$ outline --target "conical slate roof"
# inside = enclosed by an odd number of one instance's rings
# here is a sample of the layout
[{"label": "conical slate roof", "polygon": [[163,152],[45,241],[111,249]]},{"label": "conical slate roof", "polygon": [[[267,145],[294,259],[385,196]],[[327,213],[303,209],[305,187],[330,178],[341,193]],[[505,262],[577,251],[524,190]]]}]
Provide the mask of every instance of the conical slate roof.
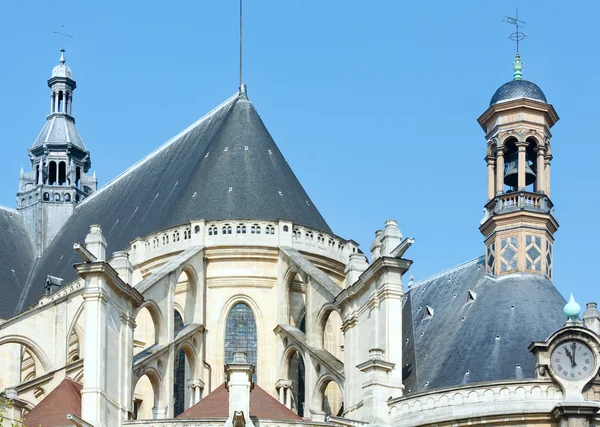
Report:
[{"label": "conical slate roof", "polygon": [[329,232],[330,228],[306,193],[273,140],[252,104],[244,94],[237,94],[129,169],[77,206],[74,213],[53,242],[45,251],[28,283],[22,303],[15,309],[16,313],[31,305],[42,294],[45,276],[51,275],[63,278],[67,282],[76,277],[72,265],[79,260],[72,249],[72,243],[83,241],[91,224],[100,224],[108,242],[108,253],[126,248],[134,238],[196,219],[216,220],[235,219],[290,220],[298,224]]},{"label": "conical slate roof", "polygon": [[86,152],[87,150],[76,128],[74,118],[64,113],[56,113],[49,116],[42,130],[38,136],[32,147],[32,149],[43,146],[45,144],[71,144]]}]

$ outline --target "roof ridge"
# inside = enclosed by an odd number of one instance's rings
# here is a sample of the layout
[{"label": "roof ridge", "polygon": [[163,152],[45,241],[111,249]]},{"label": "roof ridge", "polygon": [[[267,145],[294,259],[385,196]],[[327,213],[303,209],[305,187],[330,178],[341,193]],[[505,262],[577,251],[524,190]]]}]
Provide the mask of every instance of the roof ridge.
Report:
[{"label": "roof ridge", "polygon": [[169,140],[118,175],[103,186],[98,190],[77,205],[76,209],[92,199],[101,192],[132,172],[152,158],[173,144],[189,131],[202,124],[206,120],[214,115],[218,111],[230,104],[239,99],[239,93],[237,93],[232,96],[211,110],[191,125],[187,127]]},{"label": "roof ridge", "polygon": [[1,205],[0,204],[0,209],[4,210],[11,213],[15,213],[18,214],[19,212],[15,209],[11,208]]},{"label": "roof ridge", "polygon": [[411,289],[422,285],[440,277],[467,267],[471,265],[479,262],[485,259],[485,255],[482,255],[470,260],[440,272],[414,283],[411,287]]}]

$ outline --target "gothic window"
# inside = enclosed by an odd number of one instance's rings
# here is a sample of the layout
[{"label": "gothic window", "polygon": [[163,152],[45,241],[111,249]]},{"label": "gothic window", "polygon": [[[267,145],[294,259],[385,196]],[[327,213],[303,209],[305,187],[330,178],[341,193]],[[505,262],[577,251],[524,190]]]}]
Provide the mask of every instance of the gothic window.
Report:
[{"label": "gothic window", "polygon": [[227,319],[224,345],[225,363],[231,363],[233,360],[233,353],[236,351],[242,351],[247,353],[247,361],[255,365],[255,369],[254,380],[256,380],[257,360],[257,332],[255,320],[253,313],[249,306],[244,303],[239,303],[234,305]]},{"label": "gothic window", "polygon": [[[181,348],[177,353],[174,363],[174,415],[177,416],[181,414],[185,409],[185,352]],[[174,328],[175,336],[182,329],[184,328],[184,323],[181,315],[178,311],[174,311]]]}]

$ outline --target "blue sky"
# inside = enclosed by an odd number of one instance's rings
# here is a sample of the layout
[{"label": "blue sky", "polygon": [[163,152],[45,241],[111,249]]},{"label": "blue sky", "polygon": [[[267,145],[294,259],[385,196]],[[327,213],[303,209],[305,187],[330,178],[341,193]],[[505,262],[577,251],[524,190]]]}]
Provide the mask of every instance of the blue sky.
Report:
[{"label": "blue sky", "polygon": [[[504,2],[429,2],[313,0],[297,1],[245,0],[245,79],[251,99],[311,198],[338,236],[356,240],[367,253],[375,230],[388,218],[397,219],[403,234],[417,239],[407,256],[416,261],[408,275],[420,279],[483,254],[483,241],[478,229],[486,196],[485,138],[475,119],[484,112],[495,89],[512,78],[513,44],[505,39],[513,29],[501,21],[505,15],[513,15],[516,5]],[[67,60],[78,83],[73,109],[79,131],[92,154],[92,165],[102,185],[233,94],[238,84],[237,18],[238,6],[236,0],[196,0],[128,2],[109,0],[100,2],[7,0],[0,2],[0,39],[4,40],[0,78],[4,82],[0,107],[4,167],[0,168],[0,204],[14,208],[20,167],[29,168],[27,151],[44,124],[49,105],[46,81],[59,58],[60,38],[52,33],[64,23],[75,38],[67,41]],[[521,46],[524,78],[538,83],[561,117],[553,131],[552,196],[560,226],[555,243],[555,284],[564,295],[573,292],[580,303],[597,299],[596,254],[600,236],[596,222],[600,205],[597,195],[600,151],[596,129],[599,109],[597,31],[600,2],[584,2],[575,7],[562,1],[526,1],[518,7],[529,37]]]}]

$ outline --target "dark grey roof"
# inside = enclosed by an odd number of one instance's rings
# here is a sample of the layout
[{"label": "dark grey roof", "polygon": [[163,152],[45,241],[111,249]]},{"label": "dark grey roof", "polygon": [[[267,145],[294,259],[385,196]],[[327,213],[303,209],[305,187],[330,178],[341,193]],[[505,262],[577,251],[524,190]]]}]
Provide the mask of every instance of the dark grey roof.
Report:
[{"label": "dark grey roof", "polygon": [[45,144],[71,144],[86,152],[87,150],[76,128],[74,118],[66,114],[60,113],[56,113],[49,116],[42,130],[31,148],[36,148],[44,145]]},{"label": "dark grey roof", "polygon": [[[494,279],[484,274],[484,258],[479,258],[416,284],[407,291],[403,307],[403,369],[405,390],[410,393],[477,382],[534,377],[534,358],[527,348],[532,341],[545,339],[566,322],[562,312],[565,301],[550,281],[541,276],[529,274],[517,274],[498,279]],[[469,301],[469,289],[475,293],[475,300]],[[433,308],[433,316],[427,316],[427,307]]]},{"label": "dark grey roof", "polygon": [[[0,318],[8,319],[14,315],[14,309],[36,259],[35,248],[21,216],[15,211],[0,207]],[[40,293],[44,291],[44,279],[40,285]]]},{"label": "dark grey roof", "polygon": [[137,237],[142,237],[158,230],[178,225],[194,219],[218,220],[223,219],[256,219],[271,220],[286,219],[302,225],[329,232],[329,227],[305,191],[276,145],[253,106],[244,95],[236,95],[132,167],[77,206],[73,215],[66,223],[59,235],[45,251],[29,285],[25,302],[18,310],[26,308],[41,294],[46,274],[64,278],[67,282],[76,277],[72,265],[79,261],[72,250],[73,242],[83,242],[91,224],[100,224],[108,242],[108,253],[128,247],[130,241]]},{"label": "dark grey roof", "polygon": [[547,102],[546,98],[542,90],[534,83],[524,80],[512,80],[500,86],[494,94],[490,102],[490,106],[497,103],[514,99],[525,98],[541,101],[545,103]]}]

